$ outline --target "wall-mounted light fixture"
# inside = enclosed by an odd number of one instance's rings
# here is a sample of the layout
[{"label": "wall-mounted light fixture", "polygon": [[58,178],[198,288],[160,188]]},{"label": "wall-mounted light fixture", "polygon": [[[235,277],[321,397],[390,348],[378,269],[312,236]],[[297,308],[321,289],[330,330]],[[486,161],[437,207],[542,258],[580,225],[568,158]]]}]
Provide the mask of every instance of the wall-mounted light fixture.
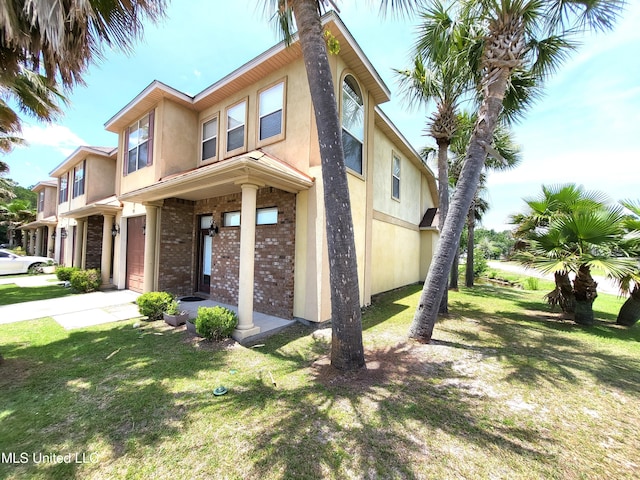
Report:
[{"label": "wall-mounted light fixture", "polygon": [[112,236],[114,237],[120,233],[120,230],[118,224],[113,224],[113,226],[111,232]]},{"label": "wall-mounted light fixture", "polygon": [[62,228],[61,231],[61,238],[63,239],[67,238],[68,234],[66,229],[64,228]]},{"label": "wall-mounted light fixture", "polygon": [[146,235],[146,224],[147,223],[143,224],[142,229],[143,235]]},{"label": "wall-mounted light fixture", "polygon": [[56,235],[56,230],[54,229],[51,235],[51,238],[54,239],[55,239]]},{"label": "wall-mounted light fixture", "polygon": [[211,224],[208,231],[208,235],[211,237],[213,237],[219,233],[219,228],[215,221],[215,220],[212,219]]}]

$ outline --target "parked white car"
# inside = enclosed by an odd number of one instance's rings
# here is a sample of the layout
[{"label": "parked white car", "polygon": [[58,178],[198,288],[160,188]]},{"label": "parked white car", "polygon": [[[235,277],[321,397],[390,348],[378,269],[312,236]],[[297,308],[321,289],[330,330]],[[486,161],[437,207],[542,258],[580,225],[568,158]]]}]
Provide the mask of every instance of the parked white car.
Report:
[{"label": "parked white car", "polygon": [[34,272],[45,266],[51,259],[46,257],[36,256],[23,256],[17,255],[8,250],[0,249],[0,275],[15,274]]}]

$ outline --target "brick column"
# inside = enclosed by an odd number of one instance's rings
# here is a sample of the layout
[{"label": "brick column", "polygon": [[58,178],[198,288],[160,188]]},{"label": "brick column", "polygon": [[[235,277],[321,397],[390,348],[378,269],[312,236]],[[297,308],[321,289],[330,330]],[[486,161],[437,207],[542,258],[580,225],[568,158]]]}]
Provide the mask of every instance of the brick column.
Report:
[{"label": "brick column", "polygon": [[145,241],[144,264],[144,273],[143,292],[149,292],[154,290],[156,282],[155,281],[155,260],[156,256],[157,230],[157,219],[158,207],[151,205],[145,205],[146,211]]},{"label": "brick column", "polygon": [[255,326],[253,322],[254,278],[256,205],[258,186],[251,184],[244,184],[240,186],[242,190],[241,211],[240,244],[239,273],[238,312],[239,319],[237,327],[232,336],[239,341],[260,332],[260,328]]},{"label": "brick column", "polygon": [[102,253],[101,258],[101,280],[102,286],[106,286],[110,284],[111,270],[111,257],[113,245],[113,240],[112,231],[114,220],[114,216],[105,214],[103,217]]}]

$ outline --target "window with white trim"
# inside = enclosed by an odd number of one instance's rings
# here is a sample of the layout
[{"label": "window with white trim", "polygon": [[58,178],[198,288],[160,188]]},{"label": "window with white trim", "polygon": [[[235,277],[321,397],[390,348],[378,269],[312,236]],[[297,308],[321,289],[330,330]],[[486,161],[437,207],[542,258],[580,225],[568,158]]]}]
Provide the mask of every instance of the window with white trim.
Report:
[{"label": "window with white trim", "polygon": [[217,158],[217,148],[218,126],[218,117],[216,117],[204,122],[202,126],[202,144],[201,157],[202,161],[211,160]]},{"label": "window with white trim", "polygon": [[401,173],[400,164],[400,158],[394,154],[392,162],[392,198],[399,200],[400,198],[400,171]]},{"label": "window with white trim", "polygon": [[266,89],[259,93],[259,114],[258,137],[259,141],[263,141],[275,137],[281,137],[283,134],[283,119],[284,91],[284,82],[279,83]]},{"label": "window with white trim", "polygon": [[360,174],[363,174],[363,155],[364,133],[364,104],[362,94],[359,86],[355,79],[352,75],[346,75],[343,81],[342,88],[342,136],[345,161],[345,165],[352,170]]},{"label": "window with white trim", "polygon": [[132,173],[140,169],[152,164],[153,131],[154,115],[154,111],[151,111],[133,124],[126,130],[125,174]]},{"label": "window with white trim", "polygon": [[247,101],[245,100],[227,109],[226,132],[226,152],[228,153],[241,150],[245,148],[246,130],[246,123]]},{"label": "window with white trim", "polygon": [[59,203],[63,203],[67,201],[68,199],[68,173],[65,174],[65,175],[59,178]]},{"label": "window with white trim", "polygon": [[38,194],[38,203],[37,212],[39,213],[44,211],[44,207],[45,193],[42,189]]},{"label": "window with white trim", "polygon": [[257,209],[256,214],[256,225],[270,225],[278,223],[278,207],[268,207],[266,208],[261,208]]},{"label": "window with white trim", "polygon": [[230,212],[225,212],[223,216],[223,227],[236,227],[240,226],[240,222],[241,212],[239,211],[234,211]]},{"label": "window with white trim", "polygon": [[85,176],[85,161],[75,167],[73,171],[73,192],[72,197],[75,198],[79,196],[84,194],[84,188],[85,184],[84,180]]}]

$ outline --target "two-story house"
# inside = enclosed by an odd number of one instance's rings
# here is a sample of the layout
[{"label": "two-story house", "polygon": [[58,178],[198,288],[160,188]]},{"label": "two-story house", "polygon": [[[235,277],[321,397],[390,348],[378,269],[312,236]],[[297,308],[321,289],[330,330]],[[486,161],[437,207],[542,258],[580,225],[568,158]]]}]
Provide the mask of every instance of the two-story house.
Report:
[{"label": "two-story house", "polygon": [[20,227],[23,233],[23,244],[29,254],[34,255],[54,258],[57,219],[56,212],[57,212],[56,205],[57,186],[54,180],[39,181],[31,190],[37,193],[36,220]]},{"label": "two-story house", "polygon": [[[121,211],[115,200],[106,210],[91,199],[92,208],[60,215],[78,220],[83,213],[88,228],[91,216],[102,216],[103,243],[113,214],[115,220],[116,244],[113,263],[113,282],[119,287],[141,291],[162,290],[185,296],[198,293],[224,303],[239,305],[239,325],[235,337],[241,339],[259,332],[252,319],[254,310],[284,318],[318,322],[330,319],[330,301],[322,175],[315,122],[300,46],[296,41],[289,48],[281,42],[193,97],[155,80],[105,124],[107,130],[119,135],[115,173],[115,195],[122,204]],[[370,304],[371,295],[425,279],[438,231],[422,220],[431,217],[438,201],[434,175],[378,106],[389,100],[391,93],[338,16],[332,12],[323,16],[323,24],[340,41],[340,52],[330,59],[342,123],[356,242],[361,304]],[[71,172],[83,155],[74,156],[54,173]]]},{"label": "two-story house", "polygon": [[56,258],[61,265],[74,266],[81,268],[97,268],[101,270],[103,286],[110,285],[114,253],[113,238],[117,232],[115,217],[122,209],[122,205],[115,195],[117,149],[112,147],[95,147],[83,146],[78,148],[49,174],[57,181],[57,210],[59,219],[56,249]]}]

